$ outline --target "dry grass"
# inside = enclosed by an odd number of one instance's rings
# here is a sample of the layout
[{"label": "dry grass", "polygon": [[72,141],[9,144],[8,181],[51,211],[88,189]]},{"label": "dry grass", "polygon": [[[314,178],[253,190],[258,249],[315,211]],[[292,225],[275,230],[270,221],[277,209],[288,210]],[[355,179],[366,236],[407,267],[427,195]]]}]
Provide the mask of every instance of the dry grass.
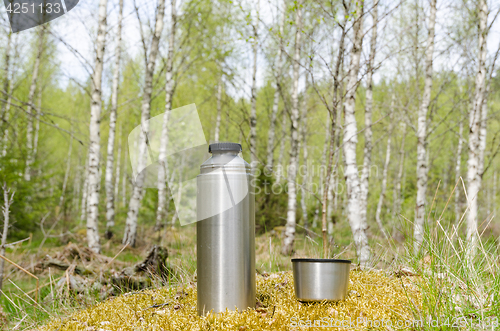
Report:
[{"label": "dry grass", "polygon": [[44,331],[97,330],[103,331],[132,330],[293,330],[294,323],[321,320],[325,323],[346,323],[350,320],[355,325],[354,329],[366,329],[367,324],[356,324],[359,318],[366,318],[371,321],[391,321],[392,325],[414,319],[410,307],[421,300],[420,290],[413,284],[419,279],[415,277],[395,277],[380,271],[364,271],[352,270],[350,280],[349,295],[347,299],[341,302],[309,304],[298,302],[294,296],[292,272],[283,272],[257,277],[257,292],[258,308],[238,313],[230,311],[217,315],[197,316],[196,307],[196,288],[193,283],[180,287],[162,288],[123,295],[72,315],[62,320],[54,320],[40,330]]}]

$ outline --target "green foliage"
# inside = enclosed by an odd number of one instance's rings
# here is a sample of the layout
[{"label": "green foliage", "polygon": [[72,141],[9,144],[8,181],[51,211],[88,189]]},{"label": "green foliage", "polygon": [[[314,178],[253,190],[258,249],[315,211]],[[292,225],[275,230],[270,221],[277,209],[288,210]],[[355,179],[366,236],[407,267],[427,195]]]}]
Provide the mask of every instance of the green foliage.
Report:
[{"label": "green foliage", "polygon": [[255,216],[256,230],[257,233],[263,233],[271,230],[278,226],[282,226],[286,224],[287,201],[287,195],[285,191],[286,187],[286,183],[283,181],[276,181],[275,176],[269,176],[269,173],[261,167],[256,172],[258,176],[255,180],[255,194],[256,212]]}]

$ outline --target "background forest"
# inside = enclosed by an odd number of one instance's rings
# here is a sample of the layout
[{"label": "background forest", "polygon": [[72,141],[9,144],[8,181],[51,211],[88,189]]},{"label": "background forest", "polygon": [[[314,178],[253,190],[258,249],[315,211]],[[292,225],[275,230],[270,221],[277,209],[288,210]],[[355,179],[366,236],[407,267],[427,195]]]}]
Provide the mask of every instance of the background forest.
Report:
[{"label": "background forest", "polygon": [[[268,0],[244,1],[173,0],[169,1],[82,0],[77,7],[59,19],[26,31],[11,34],[6,11],[1,9],[0,56],[0,172],[3,237],[0,252],[32,273],[42,272],[40,279],[49,279],[42,262],[71,243],[111,257],[120,252],[120,262],[139,261],[154,243],[168,248],[172,268],[178,267],[182,279],[195,272],[194,226],[180,227],[167,185],[158,185],[158,189],[144,188],[141,178],[133,178],[129,158],[128,133],[152,117],[195,102],[207,141],[228,141],[242,143],[244,159],[253,165],[257,179],[256,230],[264,254],[257,262],[259,271],[286,270],[289,266],[289,256],[322,255],[350,258],[364,267],[386,268],[398,253],[413,251],[420,257],[427,255],[428,234],[445,228],[474,250],[478,242],[497,246],[500,228],[496,215],[498,197],[500,134],[500,80],[497,74],[500,48],[499,2],[483,0],[408,0],[400,1]],[[33,290],[34,282],[16,267],[0,264],[0,279],[17,279],[23,291]],[[18,313],[15,303],[1,296],[7,312]],[[4,280],[4,292],[18,290]],[[324,251],[320,239],[327,238]]]}]

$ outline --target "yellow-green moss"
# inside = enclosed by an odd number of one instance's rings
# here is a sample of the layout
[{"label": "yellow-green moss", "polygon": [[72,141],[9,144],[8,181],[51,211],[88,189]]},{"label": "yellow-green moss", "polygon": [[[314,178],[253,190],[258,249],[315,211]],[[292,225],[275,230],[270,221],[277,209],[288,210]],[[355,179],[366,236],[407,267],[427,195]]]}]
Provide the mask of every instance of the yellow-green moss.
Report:
[{"label": "yellow-green moss", "polygon": [[360,316],[368,321],[391,321],[394,329],[405,329],[396,327],[398,321],[402,322],[414,319],[411,307],[418,306],[421,301],[420,292],[409,277],[396,278],[377,271],[352,271],[350,276],[349,297],[342,302],[309,304],[297,302],[294,295],[292,272],[276,273],[266,277],[257,276],[257,298],[260,303],[257,308],[238,313],[230,311],[216,315],[197,316],[196,305],[196,288],[192,284],[177,288],[162,288],[124,295],[79,312],[63,320],[54,320],[40,330],[47,331],[78,331],[159,330],[294,330],[299,321],[306,323],[321,320],[325,323],[338,323],[352,321],[355,329],[365,329],[369,325],[358,323]]}]

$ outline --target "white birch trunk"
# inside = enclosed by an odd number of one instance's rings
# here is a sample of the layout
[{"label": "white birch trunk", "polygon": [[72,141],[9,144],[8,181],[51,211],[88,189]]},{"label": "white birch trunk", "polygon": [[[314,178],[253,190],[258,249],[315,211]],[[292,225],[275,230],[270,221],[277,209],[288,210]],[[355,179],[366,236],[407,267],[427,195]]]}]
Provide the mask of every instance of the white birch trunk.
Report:
[{"label": "white birch trunk", "polygon": [[41,59],[42,54],[44,45],[43,44],[44,35],[45,31],[45,27],[41,26],[43,27],[39,27],[38,44],[37,56],[36,56],[32,74],[30,87],[28,97],[28,103],[26,111],[28,120],[27,123],[27,154],[24,177],[26,181],[31,181],[31,168],[34,161],[33,136],[33,117],[32,111],[34,99],[37,83]]},{"label": "white birch trunk", "polygon": [[467,180],[467,191],[469,202],[469,212],[467,216],[467,240],[468,244],[471,249],[469,252],[473,255],[477,242],[478,200],[478,195],[481,184],[481,176],[480,171],[482,167],[480,164],[481,153],[480,136],[485,89],[486,71],[485,65],[487,53],[487,36],[488,30],[487,26],[488,12],[487,0],[479,0],[478,5],[479,29],[478,44],[479,48],[478,61],[478,67],[475,85],[475,93],[473,109],[469,113],[469,148]]},{"label": "white birch trunk", "polygon": [[[457,156],[455,168],[455,184],[456,182],[457,184],[460,179],[461,165],[461,157],[463,145],[463,122],[460,122],[459,130],[459,134],[457,150]],[[460,200],[459,202],[460,194],[460,190],[457,186],[457,188],[455,191],[455,225],[458,226],[458,222],[459,222],[461,217],[460,206]]]},{"label": "white birch trunk", "polygon": [[117,33],[115,51],[115,61],[114,65],[112,87],[111,106],[109,124],[109,130],[107,146],[107,153],[105,177],[106,203],[106,227],[105,238],[110,239],[113,235],[113,231],[115,215],[115,196],[113,191],[114,187],[113,182],[114,156],[115,140],[118,100],[118,94],[120,73],[121,51],[122,30],[123,10],[123,0],[119,0],[119,11]]},{"label": "white birch trunk", "polygon": [[406,133],[407,125],[405,121],[402,121],[402,139],[400,148],[399,153],[399,167],[397,175],[394,186],[393,199],[393,211],[392,215],[393,221],[393,226],[397,217],[400,212],[401,206],[401,198],[402,200],[401,193],[402,179],[404,170],[405,154],[405,147]]},{"label": "white birch trunk", "polygon": [[[138,169],[144,169],[147,156],[147,136],[149,132],[150,106],[153,87],[153,79],[161,34],[163,29],[163,21],[165,9],[165,0],[159,0],[156,17],[155,28],[150,48],[149,57],[147,61],[141,113],[141,131],[139,139],[138,164]],[[143,196],[143,186],[145,178],[145,172],[141,172],[136,178],[129,204],[124,235],[122,243],[135,247],[137,234],[137,222],[139,210]]]},{"label": "white birch trunk", "polygon": [[[1,241],[0,252],[1,256],[5,256],[6,248],[9,223],[10,207],[13,202],[14,192],[9,197],[10,191],[4,182],[3,186],[4,204],[2,207],[2,212],[4,220],[3,225],[3,229]],[[4,259],[0,259],[0,290],[2,289],[4,273],[4,263],[5,263]]]},{"label": "white birch trunk", "polygon": [[214,141],[219,141],[220,130],[221,116],[222,109],[221,108],[222,88],[223,83],[222,80],[222,75],[219,80],[217,91],[217,110],[216,123],[214,137]]},{"label": "white birch trunk", "polygon": [[381,191],[380,193],[376,211],[376,220],[377,224],[385,239],[390,239],[383,225],[381,218],[381,213],[385,197],[387,186],[388,169],[389,167],[391,153],[392,131],[393,124],[392,124],[394,109],[395,95],[393,94],[391,105],[391,112],[389,120],[390,120],[390,124],[389,135],[387,141],[386,153],[383,171],[381,187]]},{"label": "white birch trunk", "polygon": [[278,52],[276,58],[275,84],[275,88],[273,100],[273,105],[272,109],[270,125],[268,134],[267,153],[267,161],[266,163],[267,169],[272,170],[274,161],[274,150],[275,138],[276,120],[277,116],[279,107],[280,93],[280,84],[282,72],[282,66],[283,58],[282,60],[283,42],[283,38],[286,8],[286,2],[284,2],[280,23],[279,30],[279,45]]},{"label": "white birch trunk", "polygon": [[115,209],[118,204],[119,196],[119,188],[120,178],[121,164],[122,148],[121,144],[122,143],[118,144],[117,158],[115,174],[114,191],[113,198],[114,196],[115,205]]},{"label": "white birch trunk", "polygon": [[282,136],[280,142],[280,147],[277,164],[278,162],[278,167],[276,173],[276,178],[278,182],[285,176],[283,167],[283,163],[286,138],[286,131],[287,119],[286,112],[283,108],[282,117],[282,124],[281,122]]},{"label": "white birch trunk", "polygon": [[99,7],[98,29],[96,43],[96,54],[93,74],[92,79],[91,110],[89,136],[90,140],[89,145],[88,178],[88,191],[87,198],[88,202],[87,211],[87,240],[90,249],[96,253],[100,253],[100,239],[98,229],[98,210],[100,191],[100,122],[102,103],[102,80],[107,23],[107,0],[99,0]]},{"label": "white birch trunk", "polygon": [[372,142],[372,120],[373,98],[373,84],[372,79],[374,68],[373,68],[375,59],[377,34],[378,12],[378,0],[374,0],[372,12],[373,23],[370,47],[370,52],[368,64],[367,75],[366,105],[365,108],[365,130],[364,135],[365,135],[364,158],[360,181],[361,203],[361,219],[366,222],[367,216],[367,200],[369,188],[369,173],[371,164]]},{"label": "white birch trunk", "polygon": [[68,181],[71,168],[71,159],[73,143],[73,137],[70,138],[66,163],[66,169],[63,181],[63,185],[61,191],[61,195],[59,201],[59,210],[61,210],[63,206]]},{"label": "white birch trunk", "polygon": [[253,26],[254,33],[253,48],[253,59],[252,76],[251,99],[250,126],[250,143],[251,165],[253,171],[257,165],[257,151],[256,147],[257,131],[256,96],[257,91],[256,84],[257,63],[258,49],[258,30],[259,22],[260,0],[257,0],[256,21]]},{"label": "white birch trunk", "polygon": [[125,148],[124,163],[123,175],[122,182],[122,204],[125,208],[126,205],[127,195],[127,166],[129,162],[128,157],[128,148]]},{"label": "white birch trunk", "polygon": [[303,170],[302,177],[301,198],[301,202],[302,216],[304,227],[306,231],[306,235],[308,235],[309,223],[308,219],[307,204],[307,197],[309,189],[308,170],[308,162],[307,129],[307,97],[308,85],[307,74],[306,77],[305,90],[303,96],[303,102],[301,116],[301,137],[303,153]]},{"label": "white birch trunk", "polygon": [[74,177],[73,188],[73,193],[72,210],[74,210],[76,215],[80,214],[79,203],[81,188],[81,176],[84,171],[83,171],[81,163],[82,159],[82,150],[83,148],[81,144],[79,144],[78,154],[78,160],[76,172]]},{"label": "white birch trunk", "polygon": [[483,101],[481,109],[481,119],[479,135],[479,163],[478,172],[481,178],[480,179],[481,181],[484,171],[484,156],[486,148],[487,136],[487,128],[488,106],[488,99],[490,88],[491,83],[491,79],[489,79],[483,97]]},{"label": "white birch trunk", "polygon": [[40,125],[40,121],[42,105],[42,95],[43,95],[42,91],[42,87],[40,85],[39,89],[38,98],[38,106],[36,110],[36,119],[34,135],[33,144],[33,160],[35,160],[37,155],[39,138]]},{"label": "white birch trunk", "polygon": [[414,249],[417,253],[419,251],[423,241],[425,216],[425,208],[428,176],[427,147],[427,115],[431,98],[433,67],[433,58],[435,30],[436,12],[436,0],[431,0],[431,4],[429,21],[427,45],[426,49],[425,74],[425,78],[424,89],[421,106],[418,113],[417,146],[417,192],[414,227]]},{"label": "white birch trunk", "polygon": [[87,177],[88,171],[88,155],[87,155],[85,163],[84,172],[85,176],[84,177],[84,181],[82,189],[81,210],[80,222],[83,223],[84,219],[85,221],[87,217],[87,212],[88,182],[88,175]]},{"label": "white birch trunk", "polygon": [[357,125],[355,115],[355,106],[356,90],[358,86],[358,77],[363,35],[363,4],[360,2],[356,2],[356,12],[353,30],[354,36],[349,69],[344,108],[345,117],[343,143],[345,168],[345,173],[347,188],[347,214],[353,235],[357,253],[361,266],[367,266],[370,258],[370,249],[368,243],[367,233],[368,224],[361,219],[360,204],[361,193],[356,156],[357,136]]},{"label": "white birch trunk", "polygon": [[[10,32],[7,35],[7,43],[5,51],[4,72],[3,90],[10,96],[10,56],[12,40],[12,32],[8,31]],[[7,105],[6,103],[2,103],[2,105],[0,114],[0,118],[4,123],[8,123],[5,121],[5,117],[7,110]]]},{"label": "white birch trunk", "polygon": [[282,251],[282,255],[290,255],[293,251],[296,227],[296,209],[297,199],[296,184],[298,160],[298,152],[299,134],[298,130],[299,124],[299,107],[298,92],[301,44],[302,16],[302,9],[301,7],[303,0],[298,0],[296,11],[296,25],[295,42],[293,62],[293,83],[292,96],[291,119],[291,137],[290,158],[287,177],[288,179],[288,199],[287,220],[284,237]]},{"label": "white birch trunk", "polygon": [[494,174],[493,183],[493,190],[492,205],[492,209],[495,216],[496,214],[496,205],[497,187],[497,173],[495,170]]},{"label": "white birch trunk", "polygon": [[166,97],[165,112],[163,118],[161,139],[160,141],[159,160],[160,166],[158,172],[158,206],[156,216],[155,230],[157,231],[161,229],[162,221],[166,218],[167,200],[167,161],[166,157],[167,153],[168,135],[168,125],[172,108],[172,101],[174,84],[173,77],[173,62],[174,52],[175,34],[177,21],[176,10],[176,0],[171,0],[171,22],[168,53],[166,71],[166,83],[165,87]]},{"label": "white birch trunk", "polygon": [[2,103],[0,118],[2,121],[1,126],[5,128],[3,135],[0,142],[1,149],[0,154],[1,157],[5,157],[7,153],[7,148],[9,133],[10,108],[12,99],[10,90],[11,84],[11,62],[10,62],[12,43],[12,32],[9,32],[7,36],[7,45],[5,51],[4,73],[4,77],[3,88],[7,95],[7,102]]},{"label": "white birch trunk", "polygon": [[12,100],[11,93],[9,93],[5,107],[5,111],[3,119],[6,124],[7,124],[3,135],[1,144],[2,146],[1,156],[4,157],[7,155],[7,151],[9,135],[9,129],[10,111],[11,102]]}]

